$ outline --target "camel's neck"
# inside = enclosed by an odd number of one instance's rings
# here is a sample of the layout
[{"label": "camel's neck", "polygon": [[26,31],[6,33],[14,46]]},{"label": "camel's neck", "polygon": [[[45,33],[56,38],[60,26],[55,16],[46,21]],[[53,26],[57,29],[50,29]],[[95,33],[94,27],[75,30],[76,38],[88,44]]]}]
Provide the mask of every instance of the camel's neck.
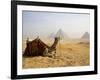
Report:
[{"label": "camel's neck", "polygon": [[56,48],[56,47],[58,43],[58,38],[56,38],[52,46],[50,47],[52,48]]}]

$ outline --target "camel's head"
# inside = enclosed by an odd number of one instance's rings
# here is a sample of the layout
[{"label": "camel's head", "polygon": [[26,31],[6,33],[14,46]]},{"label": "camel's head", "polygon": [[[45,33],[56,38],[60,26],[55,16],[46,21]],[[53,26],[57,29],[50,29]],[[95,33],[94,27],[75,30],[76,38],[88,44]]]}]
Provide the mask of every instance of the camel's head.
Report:
[{"label": "camel's head", "polygon": [[59,37],[55,37],[55,40],[58,41],[61,39]]}]

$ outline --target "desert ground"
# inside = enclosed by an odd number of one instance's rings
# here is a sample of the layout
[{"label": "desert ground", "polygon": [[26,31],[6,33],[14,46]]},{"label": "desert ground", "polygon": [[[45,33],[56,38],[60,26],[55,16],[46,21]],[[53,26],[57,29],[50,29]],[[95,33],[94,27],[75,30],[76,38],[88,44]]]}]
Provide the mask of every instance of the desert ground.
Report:
[{"label": "desert ground", "polygon": [[[40,68],[55,67],[62,67],[77,66],[85,66],[89,65],[90,61],[89,63],[90,58],[89,55],[90,57],[89,53],[90,47],[89,41],[85,40],[67,40],[65,41],[59,41],[61,42],[57,45],[57,49],[56,56],[54,58],[46,56],[44,57],[40,56],[34,57],[23,57],[22,60],[22,65],[23,69],[36,68]],[[47,42],[45,43],[49,45],[53,43],[52,42],[50,43],[51,42]]]}]

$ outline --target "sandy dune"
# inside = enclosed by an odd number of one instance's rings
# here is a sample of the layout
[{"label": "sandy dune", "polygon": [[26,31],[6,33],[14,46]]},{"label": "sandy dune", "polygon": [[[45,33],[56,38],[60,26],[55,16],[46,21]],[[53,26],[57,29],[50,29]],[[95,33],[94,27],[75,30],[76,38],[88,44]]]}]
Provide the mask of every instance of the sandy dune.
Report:
[{"label": "sandy dune", "polygon": [[84,66],[89,65],[90,62],[89,61],[90,58],[88,57],[90,56],[89,53],[89,42],[87,41],[82,41],[72,40],[74,41],[69,41],[61,42],[61,43],[57,45],[57,52],[55,57],[54,58],[50,57],[46,57],[48,56],[44,57],[40,56],[36,57],[29,57],[27,58],[23,57],[22,64],[23,62],[23,66],[21,66],[25,69],[32,68],[40,68],[55,67],[60,67],[75,66]]}]

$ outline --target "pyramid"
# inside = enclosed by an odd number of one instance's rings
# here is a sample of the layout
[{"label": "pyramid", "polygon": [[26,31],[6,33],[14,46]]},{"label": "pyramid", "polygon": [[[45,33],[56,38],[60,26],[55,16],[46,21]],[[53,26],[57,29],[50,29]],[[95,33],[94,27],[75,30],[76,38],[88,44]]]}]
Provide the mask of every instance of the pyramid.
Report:
[{"label": "pyramid", "polygon": [[90,36],[88,32],[85,32],[83,36],[80,38],[85,39],[89,39]]},{"label": "pyramid", "polygon": [[62,29],[59,29],[56,33],[52,33],[47,37],[50,39],[54,39],[55,37],[59,37],[61,39],[69,39],[69,38],[66,34]]},{"label": "pyramid", "polygon": [[59,29],[55,35],[55,37],[59,37],[60,39],[67,38],[68,39],[69,38],[66,34],[62,29]]}]

